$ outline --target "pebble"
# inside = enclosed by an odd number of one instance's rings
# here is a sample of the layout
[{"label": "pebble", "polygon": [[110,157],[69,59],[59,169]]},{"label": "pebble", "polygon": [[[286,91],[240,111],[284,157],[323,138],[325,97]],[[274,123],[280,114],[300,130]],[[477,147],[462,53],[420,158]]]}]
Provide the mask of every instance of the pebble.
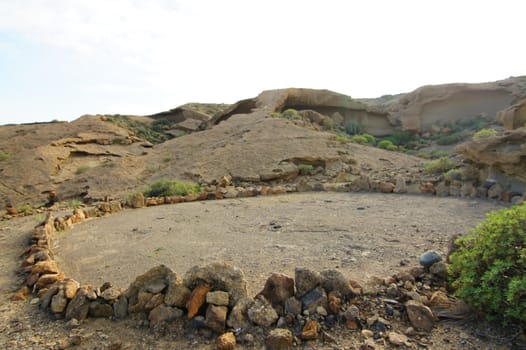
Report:
[{"label": "pebble", "polygon": [[442,257],[440,253],[436,251],[432,250],[430,250],[421,255],[419,259],[419,263],[426,268],[428,268],[435,263],[441,261]]}]

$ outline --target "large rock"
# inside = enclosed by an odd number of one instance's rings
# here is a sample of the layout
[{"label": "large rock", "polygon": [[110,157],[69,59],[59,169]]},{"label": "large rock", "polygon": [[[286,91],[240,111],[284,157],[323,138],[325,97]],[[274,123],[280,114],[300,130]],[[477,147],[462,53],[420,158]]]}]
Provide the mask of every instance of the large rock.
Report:
[{"label": "large rock", "polygon": [[526,181],[526,163],[524,160],[526,157],[526,128],[523,127],[491,137],[468,141],[456,147],[457,153],[470,162],[480,167],[487,167],[494,171],[498,171],[510,177],[515,178],[525,183]]},{"label": "large rock", "polygon": [[230,306],[234,306],[239,299],[248,296],[247,285],[243,272],[238,268],[226,263],[212,263],[203,267],[195,266],[188,270],[183,279],[184,285],[191,289],[200,284],[209,284],[212,290],[219,290],[228,292],[230,296]]},{"label": "large rock", "polygon": [[522,99],[522,100],[515,104],[498,113],[496,118],[501,122],[502,122],[506,129],[511,130],[523,127],[526,125],[526,99]]},{"label": "large rock", "polygon": [[239,301],[235,304],[230,313],[227,320],[227,325],[232,328],[237,329],[235,328],[245,329],[250,327],[250,322],[248,318],[248,309],[254,304],[254,300],[250,298],[246,297],[238,300]]},{"label": "large rock", "polygon": [[200,284],[193,289],[191,294],[186,305],[187,311],[188,309],[187,317],[192,318],[197,315],[199,311],[206,301],[206,295],[210,290],[210,286],[207,284]]},{"label": "large rock", "polygon": [[259,294],[263,295],[274,307],[279,306],[283,306],[286,300],[294,295],[294,279],[286,275],[279,273],[273,273],[267,280],[263,289]]},{"label": "large rock", "polygon": [[151,269],[145,273],[137,277],[130,285],[124,293],[124,295],[128,302],[129,312],[141,312],[148,311],[159,305],[159,299],[162,297],[156,297],[153,299],[155,295],[165,290],[168,285],[173,281],[178,279],[177,275],[170,269],[164,265],[160,265]]},{"label": "large rock", "polygon": [[260,294],[255,300],[252,306],[248,309],[247,314],[250,320],[255,324],[259,326],[267,327],[271,325],[277,321],[279,317],[277,313],[269,302]]},{"label": "large rock", "polygon": [[218,333],[222,333],[225,331],[228,308],[225,306],[218,306],[209,304],[207,308],[205,320],[205,325],[211,329]]},{"label": "large rock", "polygon": [[90,301],[88,297],[93,291],[92,286],[81,286],[74,297],[69,303],[66,309],[65,316],[66,320],[77,319],[75,320],[81,321],[87,318],[89,310]]},{"label": "large rock", "polygon": [[332,269],[330,270],[325,270],[321,272],[322,281],[321,284],[327,293],[333,292],[337,292],[344,296],[349,296],[353,291],[349,282],[341,272],[337,270]]},{"label": "large rock", "polygon": [[183,316],[183,311],[180,309],[168,306],[161,304],[152,310],[149,314],[148,319],[150,322],[150,328],[154,328],[164,322],[169,322],[175,319]]},{"label": "large rock", "polygon": [[405,304],[406,311],[409,319],[414,328],[424,330],[430,332],[434,326],[435,318],[433,313],[430,308],[422,304],[421,302],[413,300],[408,300]]}]

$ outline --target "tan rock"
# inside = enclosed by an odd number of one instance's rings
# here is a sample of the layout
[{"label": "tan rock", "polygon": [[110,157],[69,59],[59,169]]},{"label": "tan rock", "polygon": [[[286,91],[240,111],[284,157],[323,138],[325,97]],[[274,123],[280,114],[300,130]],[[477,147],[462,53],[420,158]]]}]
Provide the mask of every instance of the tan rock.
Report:
[{"label": "tan rock", "polygon": [[234,350],[236,346],[236,338],[233,332],[228,332],[223,334],[216,339],[216,345],[218,350]]},{"label": "tan rock", "polygon": [[25,301],[30,293],[30,289],[26,286],[24,286],[12,295],[10,299],[12,301]]},{"label": "tan rock", "polygon": [[59,290],[59,292],[52,297],[51,302],[51,311],[54,313],[62,313],[66,308],[68,301],[64,294],[64,290]]},{"label": "tan rock", "polygon": [[59,271],[58,267],[56,262],[52,260],[48,261],[42,261],[38,262],[34,265],[33,266],[32,270],[32,274],[57,274]]},{"label": "tan rock", "polygon": [[284,350],[289,349],[292,345],[293,340],[293,336],[290,330],[282,328],[277,328],[271,330],[265,341],[266,346],[270,350]]},{"label": "tan rock", "polygon": [[394,332],[389,332],[388,335],[388,339],[391,344],[398,346],[404,346],[411,347],[411,343],[410,343],[408,338],[406,335]]},{"label": "tan rock", "polygon": [[395,185],[389,182],[381,182],[379,186],[380,191],[383,193],[390,193],[394,191]]},{"label": "tan rock", "polygon": [[522,100],[515,104],[501,111],[497,115],[497,120],[503,123],[504,127],[509,130],[520,128],[525,126],[526,122],[526,99],[522,99]]},{"label": "tan rock", "polygon": [[55,283],[59,281],[62,281],[65,277],[65,276],[64,272],[61,272],[57,274],[44,274],[40,276],[38,280],[35,284],[35,288],[38,289],[46,288]]},{"label": "tan rock", "polygon": [[433,313],[430,308],[424,305],[420,302],[414,300],[410,300],[405,303],[405,307],[407,312],[408,317],[412,325],[417,329],[426,330],[424,331],[430,332],[434,326],[435,318]]},{"label": "tan rock", "polygon": [[228,307],[224,306],[218,306],[209,304],[206,311],[205,321],[205,325],[216,332],[221,333],[225,331]]}]

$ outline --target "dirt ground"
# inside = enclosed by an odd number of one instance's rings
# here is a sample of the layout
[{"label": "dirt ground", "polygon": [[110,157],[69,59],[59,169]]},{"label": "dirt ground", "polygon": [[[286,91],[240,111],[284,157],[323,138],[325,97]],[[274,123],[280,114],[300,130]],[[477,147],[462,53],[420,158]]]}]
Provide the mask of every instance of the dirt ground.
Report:
[{"label": "dirt ground", "polygon": [[[501,208],[501,204],[485,201],[421,196],[344,193],[306,193],[266,197],[186,203],[126,211],[106,217],[87,221],[59,234],[55,251],[62,271],[83,283],[99,286],[106,280],[125,288],[136,276],[161,263],[181,274],[194,265],[202,265],[219,260],[230,262],[244,271],[252,296],[262,288],[267,277],[273,272],[281,272],[294,276],[294,267],[308,267],[318,270],[337,268],[350,278],[365,281],[371,276],[387,276],[401,269],[400,262],[417,266],[419,255],[430,248],[445,252],[451,234],[467,232],[483,219],[488,211]],[[23,281],[15,274],[20,263],[19,256],[39,218],[35,216],[0,222],[0,267],[3,272],[0,276],[0,349],[55,349],[75,339],[80,339],[79,349],[213,349],[214,337],[196,337],[181,330],[162,336],[152,333],[135,320],[119,321],[89,319],[78,328],[71,329],[61,320],[55,321],[29,302],[9,302],[8,297]],[[487,336],[478,326],[464,327],[454,324],[441,322],[425,340],[429,349],[509,349],[499,336]],[[337,343],[328,345],[318,342],[301,344],[303,349],[359,349],[359,332],[336,333]]]}]

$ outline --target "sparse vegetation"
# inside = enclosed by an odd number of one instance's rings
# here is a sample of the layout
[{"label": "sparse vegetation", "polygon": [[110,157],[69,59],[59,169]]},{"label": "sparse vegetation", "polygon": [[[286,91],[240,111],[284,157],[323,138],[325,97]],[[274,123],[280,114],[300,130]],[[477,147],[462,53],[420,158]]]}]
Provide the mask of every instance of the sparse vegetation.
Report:
[{"label": "sparse vegetation", "polygon": [[83,165],[79,166],[75,172],[75,174],[79,175],[84,173],[90,170],[91,168],[91,166],[87,165]]},{"label": "sparse vegetation", "polygon": [[127,116],[117,115],[108,115],[110,116],[105,116],[107,121],[114,123],[119,126],[129,130],[135,133],[135,135],[155,144],[161,143],[174,137],[166,132],[168,128],[173,125],[173,121],[163,118],[159,118],[150,123],[135,120]]},{"label": "sparse vegetation", "polygon": [[351,140],[347,135],[341,134],[336,136],[336,141],[343,143],[347,143],[351,141]]},{"label": "sparse vegetation", "polygon": [[463,170],[461,169],[451,169],[444,174],[445,179],[449,181],[455,181],[453,180],[462,181],[466,180],[466,177]]},{"label": "sparse vegetation", "polygon": [[323,120],[323,128],[326,130],[330,131],[335,129],[335,125],[334,120],[330,118],[327,118]]},{"label": "sparse vegetation", "polygon": [[499,320],[505,324],[512,322],[526,323],[526,203],[511,208],[489,213],[486,220],[480,223],[469,235],[457,239],[456,243],[459,247],[450,257],[451,264],[449,269],[451,285],[456,289],[455,294],[475,309],[485,314],[488,319]]},{"label": "sparse vegetation", "polygon": [[13,155],[10,153],[8,153],[0,151],[0,161],[6,160],[11,158]]},{"label": "sparse vegetation", "polygon": [[466,137],[459,132],[456,132],[451,134],[445,135],[441,135],[436,138],[436,143],[440,145],[450,145],[458,143],[464,140],[465,138]]},{"label": "sparse vegetation", "polygon": [[498,132],[494,129],[482,129],[478,131],[473,135],[473,140],[477,140],[489,138],[495,136],[497,133]]},{"label": "sparse vegetation", "polygon": [[407,147],[408,144],[415,141],[416,139],[416,133],[409,131],[398,131],[400,132],[395,132],[395,133],[384,138],[384,140],[388,140],[392,142],[393,145]]},{"label": "sparse vegetation", "polygon": [[33,208],[31,205],[27,204],[22,204],[24,205],[17,206],[16,209],[19,214],[29,214],[33,213]]},{"label": "sparse vegetation", "polygon": [[301,175],[306,175],[310,173],[314,168],[314,166],[310,164],[298,164],[297,167]]},{"label": "sparse vegetation", "polygon": [[391,140],[384,139],[384,140],[379,141],[378,145],[377,146],[382,149],[391,150],[393,151],[398,149],[398,147],[397,146],[393,144]]},{"label": "sparse vegetation", "polygon": [[454,168],[455,168],[455,163],[447,157],[442,157],[432,162],[431,162],[425,167],[424,172],[427,174],[442,174],[447,172]]},{"label": "sparse vegetation", "polygon": [[182,196],[190,194],[196,194],[201,192],[202,190],[200,185],[194,183],[169,180],[160,180],[153,183],[146,188],[143,192],[146,197],[152,197],[175,196]]},{"label": "sparse vegetation", "polygon": [[363,133],[364,129],[363,125],[359,122],[355,121],[348,121],[345,125],[345,132],[350,135],[354,135],[361,134]]},{"label": "sparse vegetation", "polygon": [[362,135],[353,135],[351,139],[351,141],[355,143],[364,144],[368,143],[368,142],[367,138]]},{"label": "sparse vegetation", "polygon": [[297,110],[290,108],[285,110],[281,113],[281,116],[286,119],[293,120],[297,120],[302,119],[300,114],[299,114]]}]

